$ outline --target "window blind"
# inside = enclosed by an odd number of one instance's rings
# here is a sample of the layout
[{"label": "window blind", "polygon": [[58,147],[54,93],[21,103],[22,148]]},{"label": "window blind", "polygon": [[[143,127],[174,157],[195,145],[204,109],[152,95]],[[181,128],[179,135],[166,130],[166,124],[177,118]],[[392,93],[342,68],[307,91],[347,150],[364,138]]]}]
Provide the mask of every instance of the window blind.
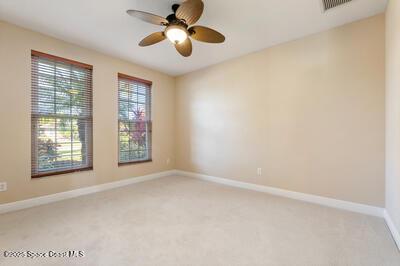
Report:
[{"label": "window blind", "polygon": [[128,76],[123,74],[118,74],[119,86],[118,100],[119,104],[119,164],[134,163],[142,162],[151,160],[152,127],[151,114],[151,88],[152,82]]},{"label": "window blind", "polygon": [[31,112],[32,160],[31,167],[32,177],[38,177],[92,169],[93,162],[92,155],[92,66],[39,52],[32,51],[31,56],[31,78],[32,82],[31,95]]}]

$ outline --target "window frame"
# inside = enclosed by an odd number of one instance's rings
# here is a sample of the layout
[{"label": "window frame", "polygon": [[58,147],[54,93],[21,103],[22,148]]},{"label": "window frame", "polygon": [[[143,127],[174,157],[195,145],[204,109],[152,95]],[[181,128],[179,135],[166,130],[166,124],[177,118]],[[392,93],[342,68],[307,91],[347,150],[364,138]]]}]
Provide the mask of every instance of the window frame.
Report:
[{"label": "window frame", "polygon": [[[118,143],[118,166],[124,166],[136,164],[148,163],[153,161],[152,156],[152,137],[153,133],[152,118],[152,85],[153,85],[152,81],[147,80],[128,75],[122,73],[118,73],[117,77],[118,89],[117,97],[118,97],[117,101],[118,105],[118,112],[117,131],[118,135],[117,139]],[[149,154],[148,159],[123,162],[120,161],[120,117],[119,119],[120,111],[119,92],[120,88],[120,79],[122,79],[134,82],[142,83],[147,85],[149,90],[150,104],[149,103],[150,112],[149,127],[148,132],[150,135],[150,147],[148,150]]]},{"label": "window frame", "polygon": [[[91,155],[89,166],[84,166],[80,168],[66,169],[51,171],[44,171],[33,174],[31,169],[31,178],[34,179],[39,178],[59,175],[78,172],[87,171],[93,170],[93,160],[94,162],[93,153],[93,66],[88,64],[49,54],[41,52],[35,50],[31,50],[31,63],[33,62],[33,58],[36,57],[71,65],[81,68],[83,68],[90,71],[90,107],[91,109],[89,121],[91,129],[89,133],[85,132],[90,135],[87,141],[87,149],[91,152],[85,152]],[[31,110],[31,162],[37,161],[37,153],[35,152],[37,148],[37,130],[34,130],[35,124],[33,123],[34,119],[37,119],[38,114],[34,114]],[[37,80],[33,80],[33,73],[34,69],[31,65],[31,93],[33,93],[34,86],[37,86]],[[31,98],[31,109],[33,103]],[[32,170],[32,164],[31,167]]]}]

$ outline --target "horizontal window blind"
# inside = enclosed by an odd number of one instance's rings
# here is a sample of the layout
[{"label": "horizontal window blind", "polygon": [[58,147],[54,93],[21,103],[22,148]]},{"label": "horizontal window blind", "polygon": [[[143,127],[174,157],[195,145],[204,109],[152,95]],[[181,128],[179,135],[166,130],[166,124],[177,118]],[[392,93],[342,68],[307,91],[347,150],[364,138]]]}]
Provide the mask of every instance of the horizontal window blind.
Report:
[{"label": "horizontal window blind", "polygon": [[151,160],[152,127],[151,114],[151,82],[136,78],[121,74],[118,75],[119,85],[118,101],[119,103],[119,164],[133,163],[147,161]]},{"label": "horizontal window blind", "polygon": [[32,177],[38,177],[91,169],[93,164],[92,155],[92,67],[78,62],[32,51],[31,60],[32,76],[31,101],[32,151],[32,160],[31,167]]}]

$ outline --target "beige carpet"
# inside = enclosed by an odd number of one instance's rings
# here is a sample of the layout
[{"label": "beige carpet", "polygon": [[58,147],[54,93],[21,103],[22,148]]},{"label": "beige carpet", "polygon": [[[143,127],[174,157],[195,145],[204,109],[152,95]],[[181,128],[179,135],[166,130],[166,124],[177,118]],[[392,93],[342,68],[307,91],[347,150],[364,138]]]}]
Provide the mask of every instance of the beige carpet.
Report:
[{"label": "beige carpet", "polygon": [[[7,214],[0,215],[0,265],[185,265],[294,265],[317,266],[352,265],[367,266],[400,265],[400,255],[382,219],[305,203],[251,191],[244,190],[182,177],[169,177],[96,194]],[[45,258],[40,259],[18,258],[4,258],[4,251],[26,251],[37,252],[79,250],[84,251],[85,258]]]}]

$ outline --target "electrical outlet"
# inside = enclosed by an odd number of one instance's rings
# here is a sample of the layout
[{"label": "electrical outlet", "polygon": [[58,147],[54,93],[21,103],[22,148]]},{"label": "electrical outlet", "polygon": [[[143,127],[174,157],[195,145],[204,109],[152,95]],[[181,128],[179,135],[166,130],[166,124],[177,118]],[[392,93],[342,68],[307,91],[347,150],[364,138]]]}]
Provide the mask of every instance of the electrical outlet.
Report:
[{"label": "electrical outlet", "polygon": [[257,175],[260,176],[262,175],[262,168],[257,168]]},{"label": "electrical outlet", "polygon": [[0,185],[0,191],[6,191],[7,189],[7,183],[5,182],[1,182]]},{"label": "electrical outlet", "polygon": [[168,166],[170,163],[170,158],[167,158],[166,163]]}]

